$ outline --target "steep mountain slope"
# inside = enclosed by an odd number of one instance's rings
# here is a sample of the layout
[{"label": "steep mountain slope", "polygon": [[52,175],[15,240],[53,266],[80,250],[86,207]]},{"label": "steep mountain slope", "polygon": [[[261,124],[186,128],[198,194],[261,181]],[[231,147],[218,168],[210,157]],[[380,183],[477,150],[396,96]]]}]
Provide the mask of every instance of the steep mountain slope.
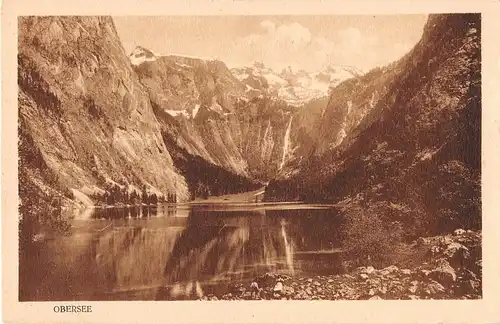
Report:
[{"label": "steep mountain slope", "polygon": [[377,68],[362,76],[346,80],[330,90],[330,98],[322,98],[309,102],[306,109],[302,109],[294,119],[294,125],[297,129],[292,133],[291,141],[295,144],[294,153],[284,165],[279,177],[286,177],[299,172],[301,168],[307,168],[313,159],[338,146],[348,134],[352,134],[376,105],[379,100],[386,94],[388,89],[387,84],[394,81],[395,71],[389,72],[389,68]]},{"label": "steep mountain slope", "polygon": [[[145,88],[148,92],[158,118],[163,126],[163,130],[170,133],[176,139],[178,144],[193,154],[198,155],[213,163],[227,167],[234,172],[241,174],[246,174],[247,165],[238,149],[236,140],[233,136],[235,125],[228,122],[234,114],[236,102],[240,96],[241,85],[234,80],[230,73],[219,72],[221,62],[208,61],[192,58],[172,56],[160,57],[153,61],[146,61],[134,67],[136,72]],[[173,133],[171,119],[177,120],[178,132]],[[217,73],[217,80],[213,77]]]},{"label": "steep mountain slope", "polygon": [[[179,200],[189,198],[188,189],[184,178],[175,171],[172,160],[163,141],[159,125],[153,112],[148,95],[143,89],[130,65],[116,32],[112,19],[108,17],[24,17],[19,20],[19,51],[18,58],[19,114],[21,131],[20,146],[27,148],[20,151],[20,170],[27,177],[20,177],[20,188],[30,187],[26,180],[47,196],[55,196],[54,188],[63,188],[68,198],[73,198],[87,205],[92,203],[89,197],[115,185],[130,190],[146,186],[148,191],[159,194],[176,193]],[[40,171],[38,176],[32,174],[37,167]],[[46,182],[49,176],[56,185]],[[32,163],[37,165],[24,168]]]},{"label": "steep mountain slope", "polygon": [[185,176],[189,189],[191,199],[201,198],[206,199],[210,196],[220,196],[226,194],[231,194],[245,192],[256,189],[261,188],[261,184],[245,176],[237,174],[212,163],[197,155],[191,154],[181,147],[178,146],[175,142],[168,134],[164,133],[164,140],[166,145],[179,172]]},{"label": "steep mountain slope", "polygon": [[170,140],[190,154],[201,157],[210,163],[220,166],[234,173],[266,181],[275,176],[279,171],[287,157],[286,148],[294,115],[307,108],[305,103],[297,107],[265,91],[248,91],[249,86],[237,79],[224,63],[216,60],[207,60],[191,57],[151,55],[149,50],[138,48],[131,54],[134,69],[148,92],[157,118],[162,126],[162,131]]},{"label": "steep mountain slope", "polygon": [[[30,205],[28,196],[37,197],[49,204],[54,197],[64,200],[63,206],[75,201],[87,206],[105,198],[112,190],[131,193],[146,190],[159,196],[175,193],[178,200],[187,200],[198,186],[199,173],[210,172],[223,176],[227,181],[236,183],[237,191],[254,188],[256,183],[248,178],[267,181],[279,173],[289,159],[308,153],[309,142],[303,142],[301,134],[314,133],[315,122],[326,104],[325,97],[293,105],[270,92],[262,91],[250,92],[247,84],[238,80],[223,62],[192,57],[160,56],[140,46],[128,56],[124,52],[111,17],[30,17],[21,19],[19,25],[19,64],[20,186],[26,206]],[[210,192],[228,192],[230,185],[221,183],[212,188],[206,178],[202,186],[211,188]],[[182,161],[199,161],[200,167],[186,167]],[[172,160],[169,152],[174,152],[177,158]]]},{"label": "steep mountain slope", "polygon": [[321,200],[372,205],[382,201],[391,212],[400,215],[416,212],[420,215],[413,225],[431,231],[443,231],[459,227],[476,228],[480,226],[480,118],[481,114],[480,35],[480,15],[430,15],[421,40],[405,57],[385,69],[373,71],[362,79],[345,82],[332,92],[328,106],[321,121],[321,131],[309,160],[301,165],[300,171],[291,177],[271,182],[266,192],[266,199],[290,199]]}]

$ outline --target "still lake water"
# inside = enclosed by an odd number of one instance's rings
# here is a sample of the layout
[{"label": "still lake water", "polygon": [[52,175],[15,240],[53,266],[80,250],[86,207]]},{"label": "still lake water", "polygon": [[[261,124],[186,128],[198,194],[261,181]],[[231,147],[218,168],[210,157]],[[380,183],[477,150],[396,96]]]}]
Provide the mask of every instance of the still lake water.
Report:
[{"label": "still lake water", "polygon": [[254,203],[226,204],[168,205],[98,209],[88,212],[72,221],[72,234],[40,243],[34,256],[28,300],[162,300],[195,298],[195,292],[215,293],[225,290],[229,284],[240,282],[245,284],[253,278],[267,272],[277,272],[290,275],[331,274],[340,272],[339,233],[340,219],[334,207],[322,205]]}]

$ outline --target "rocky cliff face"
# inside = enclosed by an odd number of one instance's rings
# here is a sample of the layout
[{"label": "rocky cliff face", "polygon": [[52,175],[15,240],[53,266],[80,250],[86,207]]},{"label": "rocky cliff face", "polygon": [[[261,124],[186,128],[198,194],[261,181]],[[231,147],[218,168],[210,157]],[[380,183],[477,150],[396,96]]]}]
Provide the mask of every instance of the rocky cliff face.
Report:
[{"label": "rocky cliff face", "polygon": [[291,156],[292,147],[298,145],[298,138],[292,146],[291,139],[296,128],[292,126],[294,116],[308,109],[312,102],[298,106],[283,100],[268,88],[254,84],[258,89],[249,85],[251,79],[239,80],[223,62],[190,57],[170,56],[157,56],[146,49],[138,48],[131,55],[131,60],[143,86],[148,91],[156,116],[162,126],[163,133],[180,147],[192,155],[201,157],[207,161],[237,174],[265,181],[275,176]]},{"label": "rocky cliff face", "polygon": [[[20,138],[20,172],[27,176],[21,178],[20,188],[27,187],[29,181],[41,192],[51,196],[56,187],[66,192],[66,196],[87,205],[93,202],[88,198],[114,185],[131,190],[146,186],[148,191],[159,195],[175,192],[180,200],[188,198],[188,189],[184,178],[175,171],[172,160],[162,139],[161,128],[153,111],[148,94],[141,85],[129,62],[116,33],[112,19],[108,17],[25,17],[19,19],[19,43],[18,66]],[[49,176],[57,186],[47,182]],[[41,171],[34,175],[36,169]]]},{"label": "rocky cliff face", "polygon": [[419,226],[437,230],[452,230],[460,226],[475,228],[480,227],[480,118],[481,114],[480,37],[481,27],[479,15],[469,14],[465,15],[430,15],[421,40],[407,55],[397,62],[383,69],[377,69],[359,79],[345,82],[332,91],[329,103],[321,119],[315,147],[308,160],[302,164],[299,172],[287,179],[273,181],[266,192],[267,199],[290,199],[323,200],[335,202],[370,204],[379,201],[385,202],[389,211],[400,215],[411,209],[421,215],[426,215]]},{"label": "rocky cliff face", "polygon": [[[176,194],[177,200],[186,200],[200,183],[196,181],[197,174],[209,172],[221,175],[224,179],[207,179],[201,186],[218,182],[209,192],[241,191],[256,186],[249,178],[266,181],[275,176],[291,157],[300,140],[295,134],[296,125],[293,116],[300,114],[302,108],[290,104],[267,92],[248,92],[248,85],[238,80],[223,62],[189,57],[171,56],[161,57],[144,48],[138,48],[128,56],[124,52],[110,17],[26,17],[19,20],[19,88],[20,190],[26,205],[32,205],[27,197],[36,195],[49,203],[52,198],[59,197],[68,202],[75,201],[83,205],[92,205],[117,186],[121,191],[154,193],[158,196]],[[230,189],[224,188],[223,181],[235,183],[237,187]],[[182,163],[188,160],[189,168]]]},{"label": "rocky cliff face", "polygon": [[238,149],[238,138],[232,135],[235,131],[234,115],[236,102],[241,96],[241,85],[234,80],[231,74],[223,70],[219,73],[220,67],[224,68],[221,62],[209,61],[193,58],[170,56],[172,57],[160,57],[153,61],[145,61],[135,66],[135,70],[145,88],[148,92],[163,130],[176,140],[177,144],[186,149],[192,154],[200,156],[213,163],[224,166],[236,173],[247,174],[247,164]]},{"label": "rocky cliff face", "polygon": [[[19,20],[19,48],[20,188],[32,188],[25,194],[25,200],[36,191],[48,201],[57,196],[86,205],[91,205],[118,186],[121,191],[140,192],[145,188],[158,196],[176,193],[178,201],[188,199],[196,188],[219,183],[208,192],[227,192],[221,179],[205,179],[207,183],[198,184],[199,173],[220,174],[228,181],[237,184],[233,189],[239,191],[256,187],[249,178],[266,181],[277,175],[289,160],[308,151],[308,145],[301,146],[303,135],[313,131],[314,122],[326,103],[325,97],[299,104],[288,102],[266,87],[250,92],[249,80],[242,81],[221,61],[177,56],[160,56],[140,46],[127,56],[122,47],[111,17],[26,17]],[[169,153],[176,154],[174,161]]]}]

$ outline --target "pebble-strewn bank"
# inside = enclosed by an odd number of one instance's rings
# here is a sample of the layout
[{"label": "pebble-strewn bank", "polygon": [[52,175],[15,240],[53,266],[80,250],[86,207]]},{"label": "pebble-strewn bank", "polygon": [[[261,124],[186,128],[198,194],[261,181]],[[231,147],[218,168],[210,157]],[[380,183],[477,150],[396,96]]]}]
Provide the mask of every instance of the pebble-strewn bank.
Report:
[{"label": "pebble-strewn bank", "polygon": [[280,274],[268,273],[256,278],[251,285],[235,285],[231,290],[220,296],[210,295],[204,296],[200,300],[251,300],[255,299],[278,300],[351,300],[402,299],[480,299],[482,294],[481,232],[458,229],[452,234],[419,239],[408,246],[410,251],[424,251],[421,264],[410,269],[406,268],[400,268],[394,265],[381,269],[376,269],[370,265],[359,267],[347,273],[339,275],[306,277],[292,277]]}]

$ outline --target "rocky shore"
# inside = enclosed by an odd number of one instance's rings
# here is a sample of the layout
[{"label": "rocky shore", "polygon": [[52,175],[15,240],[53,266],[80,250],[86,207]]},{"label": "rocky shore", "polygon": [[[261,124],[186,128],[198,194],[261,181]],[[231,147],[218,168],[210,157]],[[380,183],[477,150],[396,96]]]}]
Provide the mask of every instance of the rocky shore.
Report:
[{"label": "rocky shore", "polygon": [[482,299],[481,232],[458,229],[451,234],[425,238],[421,238],[406,247],[414,253],[415,264],[406,268],[395,265],[377,269],[370,265],[355,268],[338,275],[303,277],[293,277],[281,274],[267,273],[254,279],[250,285],[239,284],[234,286],[227,292],[219,296],[213,295],[202,296],[201,300],[252,300],[256,299],[275,300],[376,300],[386,299],[390,300],[401,299]]}]

